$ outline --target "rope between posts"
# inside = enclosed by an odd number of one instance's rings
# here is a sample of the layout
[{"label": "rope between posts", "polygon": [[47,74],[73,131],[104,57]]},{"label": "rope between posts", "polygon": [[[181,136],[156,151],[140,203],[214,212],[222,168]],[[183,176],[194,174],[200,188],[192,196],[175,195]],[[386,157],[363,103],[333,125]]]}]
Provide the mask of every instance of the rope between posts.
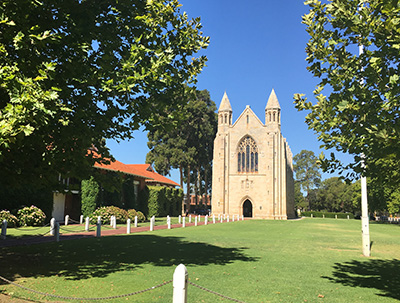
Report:
[{"label": "rope between posts", "polygon": [[73,297],[61,296],[47,293],[39,291],[20,285],[5,278],[1,276],[0,275],[0,279],[10,284],[25,290],[38,294],[51,297],[69,300],[106,300],[120,298],[127,297],[139,294],[159,288],[166,285],[170,283],[172,283],[173,280],[166,281],[162,283],[149,288],[134,292],[126,294],[113,296],[106,297],[92,298],[83,298]]},{"label": "rope between posts", "polygon": [[[35,231],[45,227],[50,226],[50,223],[47,224],[43,226],[41,226],[37,228],[29,230],[29,233],[31,231]],[[19,227],[15,227],[15,229],[27,228],[25,227],[27,226],[23,226]]]},{"label": "rope between posts", "polygon": [[200,289],[213,294],[221,297],[234,302],[244,303],[246,302],[242,301],[229,297],[213,291],[206,288],[198,285],[189,281],[188,283],[191,285],[196,287]]}]

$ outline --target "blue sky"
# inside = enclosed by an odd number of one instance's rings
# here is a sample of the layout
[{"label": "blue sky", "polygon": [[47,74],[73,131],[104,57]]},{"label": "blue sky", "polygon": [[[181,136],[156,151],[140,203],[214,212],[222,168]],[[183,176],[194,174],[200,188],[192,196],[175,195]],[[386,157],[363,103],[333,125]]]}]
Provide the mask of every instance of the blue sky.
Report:
[{"label": "blue sky", "polygon": [[[294,107],[293,98],[294,93],[304,93],[310,101],[314,101],[312,92],[318,82],[307,70],[305,47],[308,40],[305,26],[301,22],[303,15],[308,12],[308,6],[304,5],[302,0],[250,0],[246,1],[232,0],[181,0],[181,11],[185,11],[192,18],[200,16],[204,35],[210,36],[210,46],[201,53],[208,57],[207,65],[198,77],[198,90],[207,89],[218,108],[225,90],[233,108],[233,122],[237,119],[248,104],[263,123],[266,117],[264,111],[270,92],[274,89],[281,105],[282,123],[282,132],[289,144],[294,155],[304,149],[313,151],[318,156],[322,151],[316,135],[307,126],[304,121],[306,113],[297,111]],[[135,139],[118,143],[108,139],[107,144],[116,159],[128,164],[144,163],[148,151],[146,134],[142,132],[135,132]],[[173,171],[170,178],[179,183],[179,174]],[[350,158],[344,155],[337,157],[345,161]],[[324,174],[325,179],[333,175]]]}]

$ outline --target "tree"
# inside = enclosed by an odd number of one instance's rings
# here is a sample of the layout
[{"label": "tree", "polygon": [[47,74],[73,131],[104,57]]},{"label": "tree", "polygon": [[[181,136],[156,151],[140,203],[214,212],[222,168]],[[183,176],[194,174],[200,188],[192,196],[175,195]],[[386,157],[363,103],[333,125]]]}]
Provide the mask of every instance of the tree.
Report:
[{"label": "tree", "polygon": [[307,204],[303,195],[301,191],[300,183],[297,181],[295,181],[294,186],[294,193],[295,207],[301,209],[306,209],[308,208],[308,204]]},{"label": "tree", "polygon": [[146,158],[146,162],[153,164],[156,170],[161,173],[168,174],[171,168],[179,168],[181,175],[181,188],[185,180],[187,187],[187,198],[192,193],[191,184],[194,184],[195,192],[201,194],[208,194],[211,182],[210,176],[213,153],[213,141],[215,137],[217,128],[217,122],[216,105],[210,98],[210,93],[206,90],[202,91],[197,91],[189,100],[186,105],[181,108],[181,112],[184,117],[183,123],[176,128],[162,129],[161,128],[154,131],[150,131],[148,135],[149,140],[148,145],[150,150]]},{"label": "tree", "polygon": [[110,138],[121,140],[132,137],[132,132],[142,126],[149,130],[159,127],[160,119],[168,113],[171,121],[178,121],[183,98],[171,98],[172,95],[182,95],[190,90],[206,61],[205,56],[193,57],[197,51],[208,46],[208,37],[202,36],[200,18],[189,20],[186,13],[180,13],[178,0],[47,1],[25,0],[3,0],[0,5],[0,158],[1,165],[0,182],[4,187],[24,187],[26,183],[41,184],[50,184],[58,174],[82,178],[89,175],[94,161],[105,161],[87,152],[93,145],[104,158],[110,156],[103,140]]},{"label": "tree", "polygon": [[345,208],[352,202],[352,196],[348,194],[350,193],[347,189],[351,186],[342,181],[344,180],[337,177],[333,177],[323,181],[317,195],[318,197],[319,210],[326,210],[329,212],[338,212],[345,211]]},{"label": "tree", "polygon": [[306,198],[306,202],[311,210],[312,206],[309,201],[308,196],[311,190],[319,186],[321,181],[321,176],[317,162],[317,158],[312,151],[302,150],[300,153],[295,155],[293,159],[294,162],[293,169],[295,173],[296,181],[300,186],[302,190],[303,190],[307,193]]},{"label": "tree", "polygon": [[[310,7],[310,12],[302,17],[310,38],[306,48],[307,54],[308,70],[321,81],[314,92],[317,103],[308,102],[304,95],[296,94],[295,99],[296,108],[301,111],[308,111],[306,122],[310,128],[318,133],[318,138],[326,149],[334,148],[338,151],[354,155],[354,160],[346,166],[336,159],[333,152],[328,160],[321,156],[320,160],[323,170],[330,172],[337,170],[341,173],[349,169],[346,177],[353,178],[360,174],[367,176],[379,176],[383,170],[388,175],[387,165],[380,160],[392,157],[398,169],[400,161],[400,117],[399,113],[400,95],[400,54],[400,7],[397,1],[365,0],[333,0],[326,3],[316,0],[305,1]],[[361,164],[361,154],[365,155],[365,168]],[[361,44],[366,48],[359,55],[358,48]],[[400,180],[398,174],[391,181],[395,183]]]}]

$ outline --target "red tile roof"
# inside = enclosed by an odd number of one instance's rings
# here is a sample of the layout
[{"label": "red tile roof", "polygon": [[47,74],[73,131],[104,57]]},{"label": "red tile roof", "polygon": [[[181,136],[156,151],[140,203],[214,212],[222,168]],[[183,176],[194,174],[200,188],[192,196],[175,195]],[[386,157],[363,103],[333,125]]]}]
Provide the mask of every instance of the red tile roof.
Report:
[{"label": "red tile roof", "polygon": [[149,183],[157,183],[175,186],[180,186],[179,184],[171,180],[166,177],[156,173],[150,164],[130,164],[128,166],[133,168],[141,173],[141,175],[147,176],[148,178],[145,182],[149,181]]},{"label": "red tile roof", "polygon": [[150,164],[125,164],[117,160],[113,161],[110,160],[110,164],[106,164],[94,163],[94,167],[98,168],[112,171],[116,171],[141,178],[144,178],[146,182],[151,183],[157,183],[172,186],[181,186],[173,181],[159,174],[154,171]]}]

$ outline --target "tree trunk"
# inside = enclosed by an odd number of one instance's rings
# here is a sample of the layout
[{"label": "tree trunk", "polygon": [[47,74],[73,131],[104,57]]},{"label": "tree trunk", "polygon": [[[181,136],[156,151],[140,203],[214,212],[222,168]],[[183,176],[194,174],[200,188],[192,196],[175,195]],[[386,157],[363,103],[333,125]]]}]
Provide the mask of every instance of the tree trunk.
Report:
[{"label": "tree trunk", "polygon": [[190,165],[188,165],[187,170],[188,170],[187,185],[186,206],[186,210],[189,211],[190,209]]},{"label": "tree trunk", "polygon": [[[179,164],[180,180],[180,186],[182,190],[184,189],[183,184],[183,169],[182,164]],[[185,198],[183,198],[182,203],[182,214],[186,213],[185,212]]]}]

